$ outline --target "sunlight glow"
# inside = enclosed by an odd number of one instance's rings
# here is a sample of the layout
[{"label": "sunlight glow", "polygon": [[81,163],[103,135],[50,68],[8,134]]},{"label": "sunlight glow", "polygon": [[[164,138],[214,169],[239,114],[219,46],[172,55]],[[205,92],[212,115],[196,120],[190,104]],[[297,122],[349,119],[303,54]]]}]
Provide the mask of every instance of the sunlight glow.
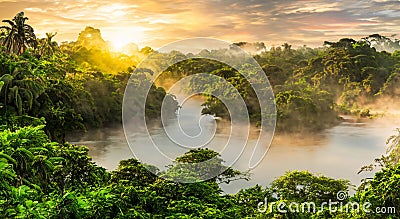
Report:
[{"label": "sunlight glow", "polygon": [[130,29],[126,29],[116,30],[112,31],[112,30],[105,32],[105,39],[111,42],[112,47],[112,51],[113,50],[117,52],[122,52],[129,43],[134,43],[136,44],[142,42],[145,38],[143,33],[143,29],[139,27],[137,27]]},{"label": "sunlight glow", "polygon": [[131,42],[133,41],[126,38],[121,37],[117,37],[113,39],[112,38],[111,44],[112,42],[112,49],[116,52],[121,52],[124,48],[127,45]]},{"label": "sunlight glow", "polygon": [[137,5],[132,5],[120,4],[116,3],[116,4],[105,5],[98,8],[97,11],[98,12],[101,14],[107,14],[110,18],[115,19],[124,17],[128,12],[129,10],[133,8],[137,8]]}]

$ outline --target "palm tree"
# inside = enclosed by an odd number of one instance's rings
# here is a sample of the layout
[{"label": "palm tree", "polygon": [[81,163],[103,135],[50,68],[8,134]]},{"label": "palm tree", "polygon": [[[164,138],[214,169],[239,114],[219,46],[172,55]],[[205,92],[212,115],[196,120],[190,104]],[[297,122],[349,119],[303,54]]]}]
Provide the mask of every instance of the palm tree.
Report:
[{"label": "palm tree", "polygon": [[0,29],[1,30],[5,31],[6,35],[2,40],[2,46],[5,46],[7,52],[19,55],[25,52],[27,48],[36,48],[37,44],[36,37],[34,33],[34,29],[29,25],[25,23],[28,18],[24,16],[24,12],[20,12],[11,20],[3,20],[4,23],[7,23],[11,26],[1,26]]},{"label": "palm tree", "polygon": [[39,55],[44,56],[50,56],[52,55],[58,51],[58,44],[52,40],[57,33],[57,32],[55,33],[46,33],[46,38],[40,39],[39,41],[38,50]]}]

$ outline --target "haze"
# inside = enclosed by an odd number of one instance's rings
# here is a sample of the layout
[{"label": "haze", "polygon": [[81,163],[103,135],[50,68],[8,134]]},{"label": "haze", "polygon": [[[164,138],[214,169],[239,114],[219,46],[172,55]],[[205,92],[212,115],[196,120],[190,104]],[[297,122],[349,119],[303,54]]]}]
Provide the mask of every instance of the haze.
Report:
[{"label": "haze", "polygon": [[132,41],[136,43],[141,47],[148,45],[154,48],[158,48],[166,43],[191,37],[211,37],[233,42],[246,41],[250,42],[263,41],[269,46],[280,45],[285,42],[295,45],[321,46],[321,42],[326,40],[334,41],[344,37],[359,38],[375,33],[387,36],[392,36],[400,33],[400,1],[378,0],[346,1],[338,1],[324,0],[320,1],[306,0],[301,1],[289,0],[275,0],[271,1],[259,0],[222,1],[218,0],[199,1],[179,0],[175,1],[157,0],[133,1],[127,0],[107,1],[103,0],[65,1],[34,0],[26,1],[0,0],[0,19],[11,19],[18,11],[24,11],[30,19],[28,23],[35,27],[36,33],[39,37],[44,37],[46,32],[58,32],[55,41],[76,41],[77,34],[87,26],[92,26],[101,30],[105,40],[113,42],[117,47]]}]

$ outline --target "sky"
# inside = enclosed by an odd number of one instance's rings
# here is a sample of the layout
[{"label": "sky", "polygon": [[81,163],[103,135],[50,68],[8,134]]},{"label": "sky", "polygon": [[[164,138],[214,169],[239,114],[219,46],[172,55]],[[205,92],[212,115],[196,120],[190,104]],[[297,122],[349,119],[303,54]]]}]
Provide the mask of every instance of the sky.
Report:
[{"label": "sky", "polygon": [[319,1],[309,0],[209,0],[202,1],[184,0],[117,0],[113,1],[99,0],[82,0],[78,1],[70,0],[0,0],[0,19],[12,19],[17,12],[24,11],[29,20],[28,24],[34,27],[37,36],[42,37],[48,32],[57,32],[56,41],[75,41],[78,35],[87,25],[100,29],[105,40],[113,43],[117,46],[130,42],[135,42],[141,47],[148,45],[156,49],[166,44],[178,40],[194,37],[212,37],[233,43],[243,41],[251,42],[262,41],[268,46],[276,46],[287,42],[295,46],[309,45],[313,47],[322,45],[324,40],[333,41],[346,37],[357,39],[376,33],[387,36],[400,34],[400,0],[343,0],[339,1],[323,0]]}]

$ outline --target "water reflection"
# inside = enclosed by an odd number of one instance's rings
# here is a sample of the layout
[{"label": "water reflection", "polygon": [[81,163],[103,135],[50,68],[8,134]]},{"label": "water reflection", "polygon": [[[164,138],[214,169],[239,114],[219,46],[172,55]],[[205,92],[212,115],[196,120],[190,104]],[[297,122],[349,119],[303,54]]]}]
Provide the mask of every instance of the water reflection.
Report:
[{"label": "water reflection", "polygon": [[[354,120],[345,117],[346,121],[337,126],[318,134],[308,135],[285,135],[275,136],[271,147],[267,155],[260,164],[252,171],[252,181],[238,181],[232,182],[228,185],[222,185],[224,192],[233,193],[241,189],[256,185],[256,184],[267,185],[275,178],[290,170],[307,170],[336,178],[344,178],[350,180],[353,184],[359,185],[362,178],[373,176],[373,173],[356,174],[362,166],[370,164],[374,159],[384,154],[386,149],[385,144],[387,138],[394,133],[394,129],[400,126],[400,119],[392,119],[388,121],[383,119],[371,120]],[[112,170],[116,168],[120,160],[131,158],[133,155],[126,142],[122,126],[95,130],[68,136],[69,142],[90,147],[89,155],[100,165]],[[202,101],[194,99],[188,106],[182,108],[180,113],[186,120],[180,122],[195,121],[190,116],[196,117],[200,116],[201,106]],[[243,170],[247,169],[249,157],[255,144],[255,140],[250,140],[244,153],[233,167]],[[211,148],[217,151],[221,151],[229,132],[219,132],[222,123],[218,122],[217,133],[214,137]],[[133,133],[130,137],[134,138],[137,146],[143,148],[143,153],[150,153],[146,148],[149,143],[143,135]],[[163,151],[173,158],[184,152],[188,148],[174,149],[166,143]],[[151,130],[159,144],[168,141],[167,136],[157,127]],[[204,122],[210,122],[209,128],[211,133],[216,129],[208,117]],[[192,134],[198,133],[198,127],[194,127]],[[226,159],[232,155],[228,153],[222,158]],[[152,161],[149,157],[150,162],[157,162],[157,160]]]}]

